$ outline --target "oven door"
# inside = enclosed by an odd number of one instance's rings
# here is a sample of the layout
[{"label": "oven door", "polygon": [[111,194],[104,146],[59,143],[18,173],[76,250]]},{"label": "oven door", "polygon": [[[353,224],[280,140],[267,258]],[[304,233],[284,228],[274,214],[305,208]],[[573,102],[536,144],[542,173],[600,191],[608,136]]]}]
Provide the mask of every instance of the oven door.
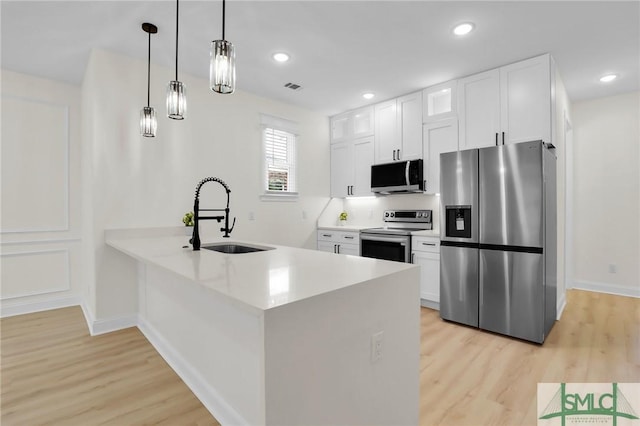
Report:
[{"label": "oven door", "polygon": [[409,263],[411,250],[410,247],[410,236],[397,236],[360,233],[360,242],[361,256],[379,259],[403,262]]}]

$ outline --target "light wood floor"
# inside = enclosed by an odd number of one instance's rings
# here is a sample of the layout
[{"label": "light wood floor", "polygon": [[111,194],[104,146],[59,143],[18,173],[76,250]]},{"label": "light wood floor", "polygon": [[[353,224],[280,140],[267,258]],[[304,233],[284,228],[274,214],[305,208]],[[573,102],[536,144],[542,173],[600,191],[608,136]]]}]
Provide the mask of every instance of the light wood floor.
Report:
[{"label": "light wood floor", "polygon": [[[420,425],[536,425],[536,387],[538,382],[640,382],[640,299],[630,298],[573,290],[568,292],[568,304],[561,321],[556,323],[544,347],[441,321],[436,311],[422,308],[422,317]],[[49,424],[67,425],[218,424],[162,359],[136,328],[94,337],[89,336],[81,310],[77,307],[1,319],[0,326],[1,422],[2,426]]]},{"label": "light wood floor", "polygon": [[87,426],[107,424],[120,426],[150,424],[179,425],[218,425],[216,421],[189,389],[165,362],[136,327],[93,337],[89,335],[83,313],[79,307],[74,307],[0,319],[1,345],[0,371],[1,385],[0,422],[2,426],[63,425],[78,425]]}]

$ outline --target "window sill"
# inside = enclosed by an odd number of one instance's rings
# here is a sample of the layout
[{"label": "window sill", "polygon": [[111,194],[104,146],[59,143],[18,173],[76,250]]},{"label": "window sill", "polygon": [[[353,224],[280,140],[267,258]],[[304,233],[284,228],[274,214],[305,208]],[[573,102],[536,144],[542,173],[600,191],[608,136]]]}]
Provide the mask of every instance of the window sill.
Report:
[{"label": "window sill", "polygon": [[294,202],[298,200],[299,196],[298,192],[275,192],[277,191],[272,192],[268,191],[260,196],[261,201],[265,201],[288,202]]}]

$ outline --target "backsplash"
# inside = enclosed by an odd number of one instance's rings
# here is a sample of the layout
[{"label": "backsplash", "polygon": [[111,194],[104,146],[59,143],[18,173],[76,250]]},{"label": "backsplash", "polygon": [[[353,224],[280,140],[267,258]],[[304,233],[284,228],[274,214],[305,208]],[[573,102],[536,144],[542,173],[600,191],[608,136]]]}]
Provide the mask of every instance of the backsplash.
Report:
[{"label": "backsplash", "polygon": [[372,197],[350,198],[343,199],[339,198],[332,199],[318,219],[318,226],[336,226],[338,220],[338,216],[341,211],[346,211],[348,215],[348,225],[357,226],[374,227],[381,226],[383,221],[383,214],[385,210],[433,210],[433,229],[439,229],[439,221],[440,197],[435,195],[419,194],[398,194],[396,195],[391,195]]}]

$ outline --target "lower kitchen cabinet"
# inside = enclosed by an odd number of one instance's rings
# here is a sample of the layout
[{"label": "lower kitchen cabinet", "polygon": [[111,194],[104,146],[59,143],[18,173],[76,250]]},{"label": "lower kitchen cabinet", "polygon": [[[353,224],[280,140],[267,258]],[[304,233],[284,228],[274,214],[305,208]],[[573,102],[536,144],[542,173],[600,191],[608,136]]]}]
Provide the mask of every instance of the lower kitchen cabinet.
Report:
[{"label": "lower kitchen cabinet", "polygon": [[345,231],[323,230],[319,229],[317,235],[317,250],[339,254],[343,254],[359,256],[360,252],[359,236],[359,232],[355,231]]},{"label": "lower kitchen cabinet", "polygon": [[412,239],[412,263],[420,266],[420,289],[421,305],[433,309],[439,309],[440,277],[440,243],[438,238],[434,237],[420,237],[414,236]]}]

